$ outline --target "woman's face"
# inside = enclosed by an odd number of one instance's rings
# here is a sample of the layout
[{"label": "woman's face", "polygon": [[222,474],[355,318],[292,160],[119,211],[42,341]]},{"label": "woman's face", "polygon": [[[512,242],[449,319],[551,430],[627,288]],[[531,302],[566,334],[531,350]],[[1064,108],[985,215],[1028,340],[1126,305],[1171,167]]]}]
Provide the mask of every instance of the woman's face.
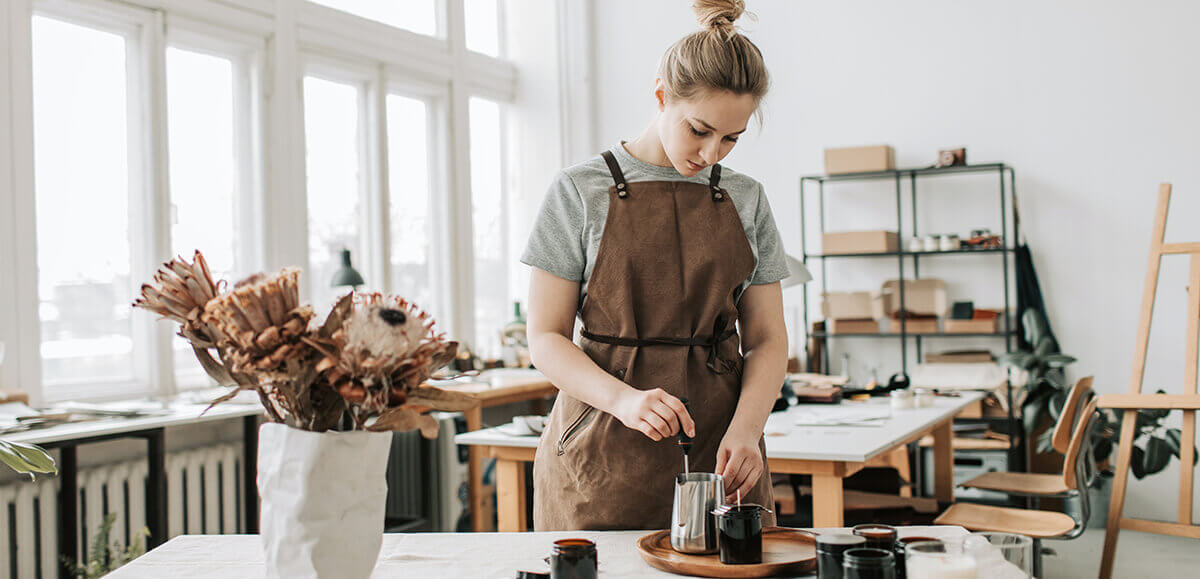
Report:
[{"label": "woman's face", "polygon": [[656,92],[659,102],[658,133],[667,157],[674,168],[685,177],[693,176],[706,167],[719,162],[731,151],[740,135],[745,131],[750,118],[757,107],[752,94],[737,95],[727,91],[715,90],[700,91],[687,100],[666,100],[660,84]]}]

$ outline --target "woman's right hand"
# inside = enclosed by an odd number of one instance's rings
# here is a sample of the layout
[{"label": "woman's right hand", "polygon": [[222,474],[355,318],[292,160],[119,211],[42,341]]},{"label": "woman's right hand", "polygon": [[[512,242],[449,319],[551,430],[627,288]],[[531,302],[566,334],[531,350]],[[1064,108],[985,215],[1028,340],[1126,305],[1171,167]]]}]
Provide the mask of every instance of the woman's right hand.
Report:
[{"label": "woman's right hand", "polygon": [[682,401],[661,389],[641,390],[631,388],[619,397],[614,414],[626,427],[641,432],[654,441],[658,441],[678,434],[681,428],[691,437],[695,437],[695,424]]}]

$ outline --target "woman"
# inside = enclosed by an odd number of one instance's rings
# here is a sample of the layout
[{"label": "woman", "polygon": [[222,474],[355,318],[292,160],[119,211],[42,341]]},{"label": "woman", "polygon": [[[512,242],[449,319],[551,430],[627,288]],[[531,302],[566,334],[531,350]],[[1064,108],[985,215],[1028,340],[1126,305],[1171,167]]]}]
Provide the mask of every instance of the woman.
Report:
[{"label": "woman", "polygon": [[[732,26],[744,9],[743,1],[707,1],[693,4],[703,27],[670,47],[661,61],[654,93],[658,112],[640,136],[560,173],[544,201],[521,261],[532,266],[528,331],[533,362],[561,389],[537,452],[534,469],[534,513],[536,530],[665,528],[670,522],[674,475],[684,470],[684,457],[677,440],[681,433],[695,438],[689,454],[691,471],[722,473],[728,500],[773,505],[762,429],[785,376],[787,343],[779,281],[789,275],[781,241],[760,183],[716,164],[731,151],[767,91],[768,75],[759,50]],[[572,342],[576,314],[583,322],[579,347]]]}]

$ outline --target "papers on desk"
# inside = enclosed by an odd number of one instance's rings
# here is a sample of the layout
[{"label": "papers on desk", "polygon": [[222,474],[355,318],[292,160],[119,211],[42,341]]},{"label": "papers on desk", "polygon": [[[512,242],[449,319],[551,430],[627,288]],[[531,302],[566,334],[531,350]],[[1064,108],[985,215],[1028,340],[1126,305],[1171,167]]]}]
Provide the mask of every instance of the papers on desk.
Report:
[{"label": "papers on desk", "polygon": [[811,409],[799,409],[794,412],[794,424],[798,426],[816,426],[820,427],[835,426],[878,427],[884,425],[891,416],[890,406],[882,405],[853,405],[844,404],[836,406],[827,406]]}]

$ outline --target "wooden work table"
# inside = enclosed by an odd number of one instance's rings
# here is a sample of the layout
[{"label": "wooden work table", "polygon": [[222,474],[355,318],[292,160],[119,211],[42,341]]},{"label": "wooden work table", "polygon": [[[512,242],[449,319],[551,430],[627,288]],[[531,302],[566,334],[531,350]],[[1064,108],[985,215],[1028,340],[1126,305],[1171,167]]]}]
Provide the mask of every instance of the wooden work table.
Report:
[{"label": "wooden work table", "polygon": [[[547,397],[555,395],[558,390],[546,377],[536,370],[516,369],[485,370],[478,378],[466,383],[438,384],[439,388],[472,394],[480,400],[480,406],[464,412],[468,432],[478,431],[483,427],[482,412],[484,408],[519,402],[529,401],[533,403],[532,413],[545,414],[544,401]],[[469,449],[468,476],[468,489],[473,531],[480,532],[492,530],[490,512],[482,490],[482,461],[487,455],[484,449],[472,445]]]},{"label": "wooden work table", "polygon": [[[814,526],[839,527],[844,521],[843,479],[852,475],[878,457],[929,434],[933,436],[935,497],[941,502],[953,502],[952,420],[961,410],[985,395],[979,392],[963,392],[957,397],[936,397],[933,407],[894,411],[876,426],[844,425],[801,426],[795,423],[805,417],[843,413],[850,409],[881,411],[888,406],[888,399],[877,398],[867,402],[844,402],[839,405],[799,405],[771,415],[765,429],[768,464],[772,473],[813,475]],[[497,506],[500,531],[526,531],[526,480],[524,463],[533,461],[538,441],[537,436],[515,436],[494,428],[457,435],[456,442],[467,445],[497,459]]]}]

